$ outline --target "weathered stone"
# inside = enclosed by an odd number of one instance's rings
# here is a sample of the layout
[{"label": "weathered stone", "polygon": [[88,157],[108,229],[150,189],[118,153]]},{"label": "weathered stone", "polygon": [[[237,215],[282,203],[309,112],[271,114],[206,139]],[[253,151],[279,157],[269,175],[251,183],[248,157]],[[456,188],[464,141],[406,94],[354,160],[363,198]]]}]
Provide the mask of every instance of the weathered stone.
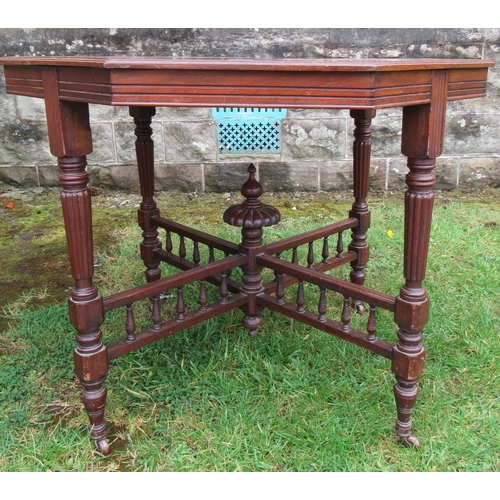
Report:
[{"label": "weathered stone", "polygon": [[45,123],[46,121],[45,103],[43,99],[32,98],[24,96],[15,96],[14,108],[17,113],[18,119],[39,122]]},{"label": "weathered stone", "polygon": [[448,43],[442,43],[428,42],[430,43],[414,44],[410,44],[407,48],[407,57],[416,58],[466,58],[471,59],[475,58],[480,59],[482,52],[482,48],[481,44],[471,43],[458,44]]},{"label": "weathered stone", "polygon": [[[436,180],[435,189],[448,190],[456,188],[458,180],[458,159],[455,157],[439,157],[436,162],[436,166],[433,172],[436,176]],[[388,180],[387,187],[391,190],[401,190],[406,188],[406,184],[405,179],[408,172],[407,161],[405,157],[389,160]]]},{"label": "weathered stone", "polygon": [[187,192],[201,192],[203,189],[203,166],[200,164],[179,164],[158,165],[155,169],[155,190],[161,190]]},{"label": "weathered stone", "polygon": [[345,130],[346,126],[345,119],[341,118],[335,119],[328,119],[323,118],[315,120],[282,120],[282,152],[284,160],[300,160],[316,158],[319,159],[331,159],[345,156],[346,152]]},{"label": "weathered stone", "polygon": [[247,170],[248,166],[248,163],[225,163],[221,164],[204,164],[205,187],[205,191],[210,192],[227,192],[225,191],[239,192],[243,183],[247,180],[248,176]]},{"label": "weathered stone", "polygon": [[139,192],[139,180],[136,165],[118,165],[116,166],[105,166],[89,168],[89,173],[91,180],[91,185],[96,186],[100,185],[112,188],[124,189]]},{"label": "weathered stone", "polygon": [[470,112],[457,115],[449,116],[446,125],[445,137],[443,154],[450,155],[465,154],[474,154],[499,153],[500,121],[500,114],[489,114],[487,115]]},{"label": "weathered stone", "polygon": [[164,136],[166,151],[166,159],[168,162],[175,161],[215,161],[217,152],[216,131],[215,121],[202,121],[200,122],[164,122]]},{"label": "weathered stone", "polygon": [[7,184],[18,186],[34,186],[38,185],[36,167],[32,166],[33,167],[0,167],[0,182]]},{"label": "weathered stone", "polygon": [[211,108],[185,107],[156,107],[156,119],[159,120],[183,121],[188,120],[208,120],[212,119],[212,112]]},{"label": "weathered stone", "polygon": [[4,123],[0,123],[0,165],[32,165],[42,162],[49,162],[53,158],[50,152],[48,140],[46,124],[44,123],[25,120],[17,120],[14,122]]},{"label": "weathered stone", "polygon": [[463,188],[478,188],[483,189],[489,187],[496,188],[500,188],[500,157],[486,157],[478,156],[480,157],[468,158],[462,158],[460,164],[460,170],[458,187]]},{"label": "weathered stone", "polygon": [[324,117],[328,118],[349,117],[349,110],[337,109],[287,109],[287,118],[298,119],[315,119]]},{"label": "weathered stone", "polygon": [[265,163],[259,163],[259,181],[263,186],[266,192],[283,191],[318,191],[318,169],[317,162],[310,163],[306,162],[290,162],[286,163],[280,162]]},{"label": "weathered stone", "polygon": [[[125,122],[119,122],[114,124],[116,147],[117,161],[119,164],[124,163],[136,162],[135,142],[136,138],[134,131],[135,129],[135,125],[131,117],[129,117],[130,119]],[[154,143],[155,162],[165,163],[162,126],[160,122],[153,121],[151,125],[153,132],[152,139]],[[110,142],[109,147],[114,146]]]},{"label": "weathered stone", "polygon": [[115,163],[117,162],[113,137],[113,125],[110,123],[94,123],[91,125],[93,150],[87,157],[88,163]]},{"label": "weathered stone", "polygon": [[8,95],[4,93],[0,93],[0,111],[1,121],[4,123],[8,123],[15,122],[17,118],[16,107],[15,102],[16,96]]},{"label": "weathered stone", "polygon": [[386,115],[381,115],[374,118],[372,122],[372,156],[380,157],[387,156],[391,157],[401,155],[401,137],[402,115],[394,115],[390,116]]},{"label": "weathered stone", "polygon": [[320,190],[325,191],[352,189],[353,183],[353,175],[352,160],[339,160],[337,161],[321,162],[319,167],[320,183]]},{"label": "weathered stone", "polygon": [[279,162],[281,159],[281,153],[265,153],[243,154],[223,154],[219,153],[217,157],[218,162],[225,163],[243,163],[248,165],[252,163],[256,164],[260,162]]},{"label": "weathered stone", "polygon": [[93,104],[89,105],[89,109],[90,123],[111,122],[116,118],[115,115],[117,109],[129,110],[126,106],[125,108],[108,106]]},{"label": "weathered stone", "polygon": [[374,190],[381,191],[387,189],[388,165],[388,160],[384,159],[376,158],[372,158],[370,165],[369,186],[369,190]]},{"label": "weathered stone", "polygon": [[39,182],[40,186],[46,186],[44,187],[55,186],[59,185],[58,175],[59,176],[59,167],[55,164],[53,165],[44,165],[38,167],[38,174]]}]

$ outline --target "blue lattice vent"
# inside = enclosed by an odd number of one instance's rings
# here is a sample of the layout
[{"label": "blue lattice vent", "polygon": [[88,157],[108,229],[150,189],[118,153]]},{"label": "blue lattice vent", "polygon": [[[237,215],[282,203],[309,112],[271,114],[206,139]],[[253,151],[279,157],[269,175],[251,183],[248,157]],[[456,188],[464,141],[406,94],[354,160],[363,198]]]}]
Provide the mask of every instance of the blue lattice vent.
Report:
[{"label": "blue lattice vent", "polygon": [[280,120],[286,116],[286,109],[276,108],[212,108],[212,115],[217,124],[219,153],[224,154],[277,153],[281,150],[280,127]]}]

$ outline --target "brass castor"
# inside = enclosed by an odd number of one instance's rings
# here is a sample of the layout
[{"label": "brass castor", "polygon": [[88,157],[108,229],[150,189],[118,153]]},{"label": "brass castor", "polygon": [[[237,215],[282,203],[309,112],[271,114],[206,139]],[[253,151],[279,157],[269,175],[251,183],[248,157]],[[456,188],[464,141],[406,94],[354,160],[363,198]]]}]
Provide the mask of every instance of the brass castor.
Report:
[{"label": "brass castor", "polygon": [[95,443],[96,447],[100,453],[104,455],[108,455],[110,452],[110,446],[107,439],[105,438],[95,441]]},{"label": "brass castor", "polygon": [[353,307],[356,313],[362,314],[363,313],[365,309],[360,300],[353,300]]},{"label": "brass castor", "polygon": [[407,447],[409,447],[417,449],[420,447],[420,441],[414,436],[407,436],[405,437],[401,436],[401,440],[403,444]]}]

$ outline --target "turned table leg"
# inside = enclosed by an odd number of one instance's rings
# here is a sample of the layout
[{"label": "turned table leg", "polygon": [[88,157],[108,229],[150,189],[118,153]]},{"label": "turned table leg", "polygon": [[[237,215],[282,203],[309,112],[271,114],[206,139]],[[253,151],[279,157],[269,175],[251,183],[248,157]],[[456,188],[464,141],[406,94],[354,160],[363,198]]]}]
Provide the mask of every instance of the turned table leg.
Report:
[{"label": "turned table leg", "polygon": [[[353,283],[363,285],[366,277],[365,268],[369,258],[369,246],[367,242],[367,232],[370,226],[370,213],[366,200],[368,195],[371,151],[371,122],[376,110],[351,110],[350,114],[355,123],[353,150],[353,187],[355,200],[349,213],[349,217],[357,218],[360,224],[352,230],[352,240],[348,247],[349,251],[356,251],[357,257],[351,264],[350,278]],[[355,301],[354,304],[357,310],[361,312],[363,308],[360,301]]]},{"label": "turned table leg", "polygon": [[76,338],[78,344],[74,351],[75,372],[83,385],[82,399],[90,420],[91,434],[99,450],[105,454],[109,453],[109,446],[106,439],[104,416],[104,411],[106,400],[106,389],[103,384],[108,370],[108,361],[106,349],[101,340],[102,335],[100,327],[104,319],[103,301],[92,281],[94,261],[93,256],[90,192],[87,188],[88,177],[85,170],[86,164],[85,156],[77,157],[59,157],[58,164],[60,169],[61,201],[66,231],[72,274],[75,281],[75,285],[68,300],[70,321],[77,331]]},{"label": "turned table leg", "polygon": [[154,197],[154,145],[151,124],[155,111],[155,107],[129,107],[130,114],[134,119],[136,140],[135,144],[142,200],[138,212],[138,222],[143,231],[143,240],[141,244],[141,256],[146,267],[145,275],[148,283],[161,278],[160,259],[154,255],[154,251],[161,249],[161,244],[158,238],[158,229],[152,220],[152,216],[158,216],[159,212]]},{"label": "turned table leg", "polygon": [[104,416],[106,400],[106,390],[104,383],[108,370],[107,350],[101,340],[102,335],[100,327],[104,319],[103,300],[92,281],[94,265],[92,229],[91,200],[88,185],[89,178],[86,169],[86,157],[92,150],[92,143],[88,104],[59,100],[57,69],[52,67],[44,67],[42,73],[44,85],[44,94],[51,153],[57,157],[60,170],[61,200],[72,275],[75,285],[68,300],[70,321],[77,331],[76,337],[77,345],[74,351],[74,360],[75,372],[83,386],[82,399],[90,421],[91,435],[100,451],[104,454],[109,453],[109,445],[106,438]]},{"label": "turned table leg", "polygon": [[435,177],[433,173],[436,158],[441,154],[443,146],[447,83],[446,72],[436,70],[433,74],[430,104],[406,107],[403,110],[402,153],[408,157],[409,172],[406,177],[407,190],[405,194],[404,276],[406,282],[401,288],[395,304],[395,321],[399,327],[397,344],[393,347],[392,370],[396,379],[394,390],[398,416],[396,422],[396,431],[405,444],[418,447],[420,442],[411,433],[411,415],[418,393],[417,382],[424,369],[425,361],[425,350],[422,344],[423,330],[428,321],[429,309],[429,301],[425,288],[421,285],[425,277],[434,197],[432,190],[435,183]]},{"label": "turned table leg", "polygon": [[[151,126],[152,118],[155,114],[155,107],[139,106],[141,107],[129,107],[129,113],[134,119],[136,140],[135,145],[138,168],[140,187],[142,199],[138,212],[138,222],[143,231],[142,235],[143,239],[140,246],[140,254],[146,268],[145,276],[148,283],[161,279],[160,260],[155,254],[155,250],[161,250],[161,243],[158,237],[158,228],[153,220],[153,216],[159,216],[159,210],[154,199],[154,142],[152,138],[153,132]],[[150,299],[150,308],[154,324],[154,329],[158,329],[161,322],[160,299],[157,295]]]}]

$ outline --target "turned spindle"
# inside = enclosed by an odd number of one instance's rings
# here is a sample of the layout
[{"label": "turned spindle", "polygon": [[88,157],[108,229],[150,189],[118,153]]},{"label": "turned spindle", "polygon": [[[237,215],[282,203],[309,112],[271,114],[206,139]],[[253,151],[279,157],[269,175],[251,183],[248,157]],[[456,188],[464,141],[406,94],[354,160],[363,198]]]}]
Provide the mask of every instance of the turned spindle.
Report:
[{"label": "turned spindle", "polygon": [[322,262],[325,263],[327,262],[329,255],[329,249],[328,236],[325,236],[323,239],[322,258],[323,258]]},{"label": "turned spindle", "polygon": [[325,315],[327,310],[326,297],[326,289],[322,288],[321,287],[320,294],[320,298],[318,308],[318,314],[319,312],[318,320],[324,322],[326,321],[326,317]]},{"label": "turned spindle", "polygon": [[126,306],[126,328],[127,335],[126,340],[130,342],[135,340],[136,336],[135,335],[136,330],[136,326],[133,312],[132,305],[130,304]]},{"label": "turned spindle", "polygon": [[208,301],[206,291],[206,287],[205,280],[200,280],[200,290],[198,302],[200,306],[199,310],[204,313],[207,309],[207,305]]}]

